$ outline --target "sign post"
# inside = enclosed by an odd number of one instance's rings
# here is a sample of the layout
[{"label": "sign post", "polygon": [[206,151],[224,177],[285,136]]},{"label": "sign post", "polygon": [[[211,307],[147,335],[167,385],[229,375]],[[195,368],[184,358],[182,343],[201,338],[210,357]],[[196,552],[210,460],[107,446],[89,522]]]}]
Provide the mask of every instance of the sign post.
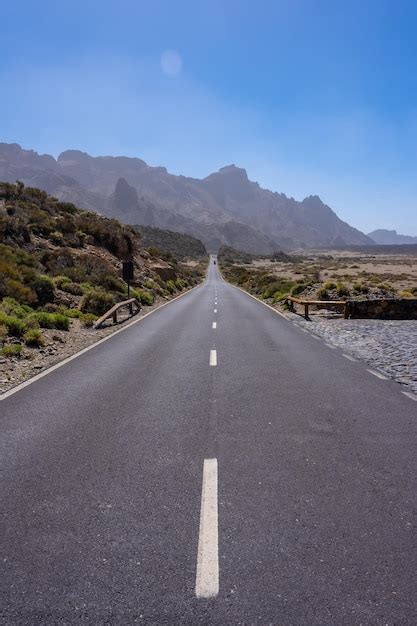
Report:
[{"label": "sign post", "polygon": [[128,298],[130,298],[130,282],[133,280],[134,276],[134,266],[133,261],[123,261],[122,264],[122,274],[123,280],[127,283],[128,289]]}]

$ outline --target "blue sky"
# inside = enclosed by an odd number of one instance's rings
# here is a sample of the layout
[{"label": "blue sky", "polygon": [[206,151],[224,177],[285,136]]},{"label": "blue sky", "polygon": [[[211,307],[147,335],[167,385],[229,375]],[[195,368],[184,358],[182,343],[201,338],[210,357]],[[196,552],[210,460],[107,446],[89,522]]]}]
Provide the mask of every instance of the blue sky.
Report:
[{"label": "blue sky", "polygon": [[115,2],[82,0],[13,1],[2,7],[2,34],[0,38],[0,141],[20,143],[24,147],[57,155],[66,148],[78,148],[94,155],[105,154],[138,156],[153,165],[164,165],[174,173],[202,177],[231,162],[247,169],[249,177],[266,187],[300,199],[310,194],[318,194],[345,220],[365,231],[378,227],[394,228],[406,234],[417,234],[417,2],[374,0],[274,0],[241,1],[119,0]]}]

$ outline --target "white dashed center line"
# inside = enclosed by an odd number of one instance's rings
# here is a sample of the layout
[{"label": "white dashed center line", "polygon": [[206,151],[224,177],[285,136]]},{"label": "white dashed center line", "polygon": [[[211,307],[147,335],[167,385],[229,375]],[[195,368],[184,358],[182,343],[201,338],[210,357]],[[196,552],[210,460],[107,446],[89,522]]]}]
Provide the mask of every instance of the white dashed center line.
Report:
[{"label": "white dashed center line", "polygon": [[217,309],[215,307],[214,312],[215,313],[217,313]]},{"label": "white dashed center line", "polygon": [[213,322],[212,325],[212,329],[217,329],[217,322]]},{"label": "white dashed center line", "polygon": [[195,593],[198,598],[207,598],[216,596],[219,591],[219,568],[218,545],[218,468],[217,459],[204,459],[201,501],[198,549]]},{"label": "white dashed center line", "polygon": [[210,354],[209,363],[210,366],[217,366],[217,351],[215,350],[210,350]]}]

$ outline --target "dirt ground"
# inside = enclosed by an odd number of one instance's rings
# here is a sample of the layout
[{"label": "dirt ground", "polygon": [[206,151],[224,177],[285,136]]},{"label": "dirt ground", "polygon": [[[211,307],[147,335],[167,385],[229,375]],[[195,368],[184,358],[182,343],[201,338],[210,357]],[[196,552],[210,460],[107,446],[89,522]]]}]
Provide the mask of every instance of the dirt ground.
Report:
[{"label": "dirt ground", "polygon": [[356,283],[367,283],[371,284],[387,283],[399,292],[412,289],[417,287],[417,256],[395,255],[371,255],[367,254],[359,255],[355,252],[327,251],[321,251],[299,254],[296,263],[274,262],[267,260],[255,260],[250,267],[268,270],[281,277],[285,277],[298,282],[312,280],[316,283],[330,281],[343,282],[350,288]]}]

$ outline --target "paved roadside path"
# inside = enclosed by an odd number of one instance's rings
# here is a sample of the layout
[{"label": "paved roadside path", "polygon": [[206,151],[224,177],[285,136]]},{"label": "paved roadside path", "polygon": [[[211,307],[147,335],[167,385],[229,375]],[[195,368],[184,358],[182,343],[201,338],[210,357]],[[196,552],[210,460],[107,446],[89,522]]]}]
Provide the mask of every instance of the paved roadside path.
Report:
[{"label": "paved roadside path", "polygon": [[205,284],[1,402],[0,441],[1,520],[0,547],[0,623],[122,623],[289,624],[416,623],[416,498],[417,406],[393,382],[377,378],[360,363],[352,361],[225,282],[212,264]]}]

